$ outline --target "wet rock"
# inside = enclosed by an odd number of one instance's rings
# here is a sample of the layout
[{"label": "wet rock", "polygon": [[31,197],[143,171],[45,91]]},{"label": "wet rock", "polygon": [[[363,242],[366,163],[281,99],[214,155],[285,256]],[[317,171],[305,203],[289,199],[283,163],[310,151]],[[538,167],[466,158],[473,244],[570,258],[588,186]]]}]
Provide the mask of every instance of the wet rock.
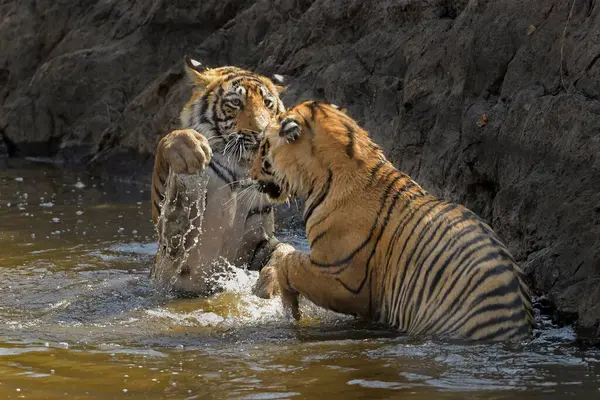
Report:
[{"label": "wet rock", "polygon": [[492,224],[523,265],[536,292],[545,294],[561,319],[575,322],[584,340],[597,343],[600,320],[600,7],[594,1],[532,0],[431,0],[344,0],[174,1],[139,0],[135,2],[43,0],[35,2],[3,2],[0,11],[0,63],[0,127],[18,155],[47,155],[75,163],[87,163],[95,172],[133,176],[149,181],[154,148],[159,137],[177,125],[177,114],[188,93],[181,69],[182,54],[191,54],[207,65],[237,64],[268,74],[277,72],[290,78],[290,88],[283,99],[289,104],[313,97],[346,106],[386,150],[391,159],[430,191],[467,205]]}]

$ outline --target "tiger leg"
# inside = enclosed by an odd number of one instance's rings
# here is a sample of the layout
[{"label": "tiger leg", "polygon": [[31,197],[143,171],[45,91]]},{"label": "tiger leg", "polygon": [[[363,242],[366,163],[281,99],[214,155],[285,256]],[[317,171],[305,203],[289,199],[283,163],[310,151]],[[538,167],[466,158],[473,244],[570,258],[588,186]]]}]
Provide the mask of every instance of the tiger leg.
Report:
[{"label": "tiger leg", "polygon": [[[190,181],[185,176],[193,179],[191,173],[200,178],[201,183],[205,184],[205,178],[201,172],[205,169],[212,156],[212,152],[206,138],[193,129],[171,131],[159,141],[157,148],[152,179],[151,201],[153,222],[157,230],[159,247],[151,273],[152,278],[155,272],[155,266],[163,259],[166,263],[166,258],[177,259],[185,250],[181,244],[186,238],[190,242],[194,230],[190,229],[202,210],[198,209],[198,187],[203,185],[195,185],[196,193],[185,185],[185,181]],[[187,199],[177,194],[188,194]],[[188,215],[183,215],[184,208],[188,210]],[[166,204],[170,205],[166,210],[162,209]]]},{"label": "tiger leg", "polygon": [[193,129],[186,129],[184,130],[175,130],[164,136],[159,142],[157,148],[153,172],[151,197],[152,203],[152,215],[155,226],[161,213],[161,205],[166,189],[166,181],[170,170],[176,174],[193,174],[205,169],[212,157],[212,151],[205,137]]},{"label": "tiger leg", "polygon": [[302,295],[318,306],[337,312],[354,315],[368,315],[368,289],[359,294],[354,294],[342,282],[339,275],[332,274],[322,268],[312,264],[308,253],[294,251],[283,256],[277,265],[277,277],[281,293],[282,302],[285,309],[291,312],[296,320],[300,319],[300,312],[298,308],[298,294]]},{"label": "tiger leg", "polygon": [[295,251],[295,249],[290,245],[286,243],[279,243],[271,253],[267,263],[261,270],[258,280],[252,290],[253,294],[261,298],[268,299],[280,294],[280,286],[277,277],[277,269],[286,255]]}]

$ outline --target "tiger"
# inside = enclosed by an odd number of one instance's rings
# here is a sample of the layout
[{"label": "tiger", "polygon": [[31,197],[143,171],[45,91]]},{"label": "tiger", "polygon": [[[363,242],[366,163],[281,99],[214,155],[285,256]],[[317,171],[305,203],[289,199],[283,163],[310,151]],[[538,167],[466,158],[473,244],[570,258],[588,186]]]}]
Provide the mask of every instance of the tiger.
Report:
[{"label": "tiger", "polygon": [[257,149],[263,133],[271,118],[285,110],[279,95],[285,90],[281,76],[277,75],[272,79],[234,66],[206,68],[199,61],[184,56],[185,75],[192,86],[192,94],[180,113],[180,129],[172,131],[159,140],[154,161],[151,196],[152,219],[157,231],[158,248],[150,274],[151,278],[172,292],[185,297],[211,294],[220,290],[215,276],[224,271],[227,265],[247,265],[249,269],[258,270],[277,257],[278,249],[292,246],[280,242],[274,235],[274,203],[256,189],[249,177],[249,171],[253,154]]},{"label": "tiger", "polygon": [[464,206],[436,197],[425,190],[407,175],[394,167],[382,150],[344,109],[327,103],[306,101],[273,118],[253,162],[251,176],[273,201],[283,201],[292,196],[305,198],[303,217],[310,252],[292,250],[283,255],[276,264],[263,269],[256,284],[258,293],[278,285],[285,310],[297,320],[301,318],[298,302],[299,294],[323,308],[390,326],[407,335],[472,342],[525,341],[531,337],[535,325],[530,294],[523,272],[495,232],[479,217]]}]

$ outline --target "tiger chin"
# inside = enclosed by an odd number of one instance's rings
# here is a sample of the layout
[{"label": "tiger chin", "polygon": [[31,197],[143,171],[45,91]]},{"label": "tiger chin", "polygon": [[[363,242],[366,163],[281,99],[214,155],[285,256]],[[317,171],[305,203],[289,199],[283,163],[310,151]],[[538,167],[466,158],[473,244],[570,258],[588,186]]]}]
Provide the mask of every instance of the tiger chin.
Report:
[{"label": "tiger chin", "polygon": [[233,66],[209,68],[186,56],[184,62],[185,73],[192,89],[189,101],[184,105],[180,115],[180,128],[165,135],[157,145],[152,181],[152,215],[158,236],[158,251],[150,273],[159,288],[185,296],[208,295],[220,290],[217,278],[228,271],[231,265],[239,266],[246,265],[253,270],[259,270],[291,246],[280,243],[274,235],[274,202],[257,190],[257,186],[249,179],[249,170],[265,129],[272,118],[285,110],[279,95],[285,90],[280,76],[276,75],[271,79],[259,74]]},{"label": "tiger chin", "polygon": [[285,309],[299,320],[298,296],[302,295],[314,303],[327,309],[390,325],[409,335],[482,342],[526,340],[530,338],[534,324],[530,294],[522,272],[507,249],[488,225],[465,207],[434,197],[389,162],[380,148],[356,122],[336,106],[311,101],[300,104],[274,118],[268,128],[252,167],[252,178],[267,187],[267,183],[306,199],[303,215],[310,252],[291,251],[280,258],[276,265],[261,273],[257,285],[278,284]]}]

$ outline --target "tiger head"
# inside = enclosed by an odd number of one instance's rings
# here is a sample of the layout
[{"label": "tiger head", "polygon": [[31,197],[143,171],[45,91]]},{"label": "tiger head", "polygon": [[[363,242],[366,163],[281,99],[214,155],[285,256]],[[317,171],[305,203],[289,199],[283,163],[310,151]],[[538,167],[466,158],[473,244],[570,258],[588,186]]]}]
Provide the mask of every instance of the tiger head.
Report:
[{"label": "tiger head", "polygon": [[251,178],[257,182],[258,190],[268,195],[272,200],[279,201],[284,200],[290,195],[309,197],[315,187],[327,186],[333,172],[335,171],[337,187],[348,190],[355,186],[357,180],[365,179],[357,172],[366,163],[371,164],[385,159],[381,149],[371,141],[366,132],[340,108],[334,105],[312,101],[306,101],[273,118],[266,130],[251,169]]},{"label": "tiger head", "polygon": [[[273,117],[284,111],[284,106],[279,96],[286,89],[267,77],[236,67],[204,68],[200,62],[186,57],[185,69],[193,88],[192,96],[183,109],[180,117],[183,128],[193,128],[208,139],[214,154],[220,153],[237,163],[245,163],[250,161],[261,140],[263,132]],[[283,79],[278,75],[274,75],[274,79],[281,83]]]}]

